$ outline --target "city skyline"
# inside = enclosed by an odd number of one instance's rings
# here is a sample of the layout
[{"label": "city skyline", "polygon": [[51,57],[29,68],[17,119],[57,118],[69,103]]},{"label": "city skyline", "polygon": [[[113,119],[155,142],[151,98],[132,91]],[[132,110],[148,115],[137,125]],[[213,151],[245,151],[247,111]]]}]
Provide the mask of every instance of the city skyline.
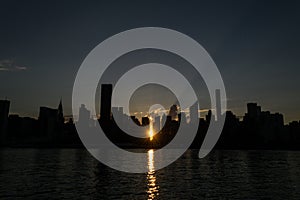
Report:
[{"label": "city skyline", "polygon": [[[166,110],[160,110],[160,112],[167,116],[171,109],[174,105],[178,106],[178,113],[182,113],[187,114],[188,118],[187,122],[193,118],[202,119],[206,117],[210,112],[214,112],[213,116],[216,121],[220,115],[229,112],[235,113],[232,110],[228,109],[225,111],[220,110],[220,91],[216,89],[215,96],[216,94],[217,107],[216,107],[219,111],[215,111],[209,108],[200,110],[197,103],[188,108],[182,109],[181,110],[180,105],[175,104],[171,104]],[[104,98],[107,96],[111,96],[113,88],[112,84],[103,84],[101,88],[106,95],[101,95],[101,100],[99,105],[101,104],[100,108],[105,108],[103,109],[99,109],[103,116],[108,116],[113,114],[112,110],[117,109],[117,110],[121,109],[123,114],[127,115],[129,117],[133,116],[138,118],[141,123],[143,117],[150,117],[151,113],[146,111],[144,112],[131,112],[129,113],[123,112],[123,107],[119,106],[112,106],[111,99]],[[86,109],[85,105],[83,103],[78,109],[80,115],[75,115],[63,114],[63,102],[61,97],[59,100],[58,109],[60,112],[60,116],[65,118],[69,120],[70,119],[78,121],[80,117],[81,108],[85,114],[82,115],[88,116],[91,119],[96,120],[101,118],[101,114],[93,115],[90,110]],[[7,99],[0,99],[0,102],[3,103],[4,107],[0,107],[5,110],[1,112],[7,112],[8,116],[16,116],[35,119],[39,119],[41,115],[41,111],[46,110],[56,110],[51,106],[39,106],[39,113],[36,117],[28,116],[22,116],[17,113],[11,113],[10,108],[13,104],[10,100],[6,98]],[[278,112],[278,111],[274,114],[281,114],[283,117],[283,121],[286,125],[293,122],[299,122],[300,124],[300,119],[297,120],[287,121],[284,118],[284,113]],[[248,105],[256,107],[259,102],[253,102],[247,101],[245,109],[249,109]],[[236,116],[239,120],[243,120],[247,112],[243,113],[245,114],[238,116],[237,114]],[[260,113],[262,107],[260,103],[258,107]],[[200,115],[201,111],[205,115]],[[154,116],[159,116],[156,112]],[[273,112],[269,110],[265,112]],[[101,102],[104,102],[103,105]],[[119,111],[115,112],[118,113]],[[151,111],[154,112],[154,110]]]},{"label": "city skyline", "polygon": [[[148,117],[152,114],[151,113],[146,111],[144,112],[133,112],[127,113],[123,112],[123,107],[114,107],[114,106],[110,108],[112,109],[117,108],[122,108],[122,113],[128,116],[134,116],[138,118],[136,119],[142,120],[143,117]],[[214,111],[215,113],[214,109],[207,108],[205,109],[198,109],[198,119],[205,118],[209,112]],[[10,108],[9,110],[8,108],[8,116],[17,116],[27,118],[38,119],[40,115],[40,112],[37,116],[23,115],[19,115],[19,113],[10,112]],[[188,118],[192,118],[189,116],[194,114],[195,117],[194,111],[190,111],[193,106],[189,108],[186,108],[182,110],[178,104],[179,110],[180,108],[180,113],[183,113],[188,114]],[[80,115],[65,114],[64,113],[63,117],[66,118],[66,123],[69,118],[74,119],[78,122],[79,116]],[[300,119],[296,120],[289,121],[285,120],[284,115],[284,113],[276,111],[272,113],[278,114],[276,113],[283,114],[283,118],[284,124],[288,124],[294,122],[300,122]],[[94,120],[100,119],[102,115],[96,114],[97,115],[92,115],[90,110],[88,110],[84,107],[89,114],[89,117]],[[38,105],[37,110],[46,109],[54,109],[55,106],[39,106]],[[9,108],[14,104],[7,98],[5,99],[0,99],[1,102],[8,102],[8,104]],[[245,115],[246,112],[241,115],[236,115],[236,117],[240,120],[242,120]],[[166,115],[169,111],[169,109],[165,109],[167,110],[160,110],[158,111]],[[251,104],[258,104],[258,102],[252,102],[248,101],[245,105]],[[62,103],[62,97],[60,100],[58,100],[60,108],[63,104]],[[82,104],[80,105],[82,106],[78,108],[79,112],[77,113],[80,113],[80,108],[81,108],[86,105]],[[232,110],[228,109],[227,110],[222,113],[224,113],[228,111],[234,113]],[[247,110],[247,107],[245,106],[245,110]],[[268,112],[273,112],[269,110],[268,110]],[[216,119],[218,118],[214,115]],[[200,113],[204,113],[205,114],[200,114]],[[260,106],[258,107],[262,107],[264,106]],[[175,105],[177,104],[172,104]]]},{"label": "city skyline", "polygon": [[[300,119],[300,101],[299,59],[297,59],[300,50],[299,29],[300,18],[298,12],[299,2],[293,1],[283,4],[279,1],[265,2],[256,1],[232,2],[189,2],[153,2],[144,3],[136,2],[129,4],[123,3],[103,2],[86,3],[82,2],[72,2],[72,9],[69,8],[70,3],[36,2],[30,7],[27,2],[3,2],[4,9],[1,13],[0,21],[2,25],[0,36],[0,99],[7,98],[14,102],[11,106],[11,113],[17,113],[23,116],[38,117],[38,110],[37,105],[56,106],[58,100],[61,96],[66,104],[65,111],[66,115],[71,115],[71,105],[72,87],[76,73],[85,56],[98,44],[112,35],[131,28],[150,26],[164,27],[177,30],[190,36],[203,45],[216,63],[223,77],[228,97],[228,109],[240,116],[246,111],[244,105],[248,102],[258,102],[265,108],[273,112],[285,113],[285,121],[291,121]],[[10,13],[18,13],[17,17]]]},{"label": "city skyline", "polygon": [[[179,126],[191,126],[198,124],[197,134],[189,148],[199,148],[203,140],[207,133],[208,127],[212,124],[222,123],[222,117],[226,116],[225,122],[221,136],[218,141],[216,148],[235,149],[298,149],[300,124],[300,120],[291,122],[285,124],[283,114],[263,110],[257,103],[247,103],[247,110],[241,121],[232,111],[220,112],[220,90],[215,90],[217,109],[214,115],[210,109],[205,117],[200,118],[197,112],[199,104],[195,103],[189,109],[189,118],[186,113],[181,111],[178,105],[172,105],[166,114],[161,116],[157,114],[145,116],[140,119],[133,115],[126,115],[123,111],[123,107],[111,107],[112,91],[112,84],[103,84],[101,87],[101,93],[100,118],[95,119],[91,118],[91,113],[82,103],[79,109],[79,120],[74,122],[73,118],[64,118],[64,110],[61,98],[57,108],[52,108],[41,106],[38,119],[34,119],[29,117],[21,117],[17,115],[9,115],[9,109],[11,102],[7,100],[0,100],[0,126],[1,146],[7,147],[82,147],[78,133],[78,128],[84,128],[88,131],[96,131],[99,124],[107,137],[117,145],[123,148],[161,148],[170,142],[176,136]],[[101,141],[95,141],[93,139],[89,145],[101,145]]]}]

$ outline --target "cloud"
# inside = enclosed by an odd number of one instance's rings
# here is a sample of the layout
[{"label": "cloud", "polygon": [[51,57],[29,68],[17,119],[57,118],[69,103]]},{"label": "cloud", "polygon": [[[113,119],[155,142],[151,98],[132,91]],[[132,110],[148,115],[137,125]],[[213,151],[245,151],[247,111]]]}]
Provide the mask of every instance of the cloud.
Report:
[{"label": "cloud", "polygon": [[15,61],[11,60],[0,60],[0,71],[9,71],[7,72],[23,71],[28,70],[28,68],[24,66],[20,66],[15,63]]}]

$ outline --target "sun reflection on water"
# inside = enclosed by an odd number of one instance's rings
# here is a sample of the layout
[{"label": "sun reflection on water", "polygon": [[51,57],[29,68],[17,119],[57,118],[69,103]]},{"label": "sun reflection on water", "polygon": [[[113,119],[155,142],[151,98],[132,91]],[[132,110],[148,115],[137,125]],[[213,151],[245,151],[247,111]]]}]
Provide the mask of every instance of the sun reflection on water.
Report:
[{"label": "sun reflection on water", "polygon": [[152,200],[157,198],[159,194],[159,187],[156,182],[155,170],[154,163],[154,149],[153,151],[152,149],[148,151],[148,170],[147,177],[148,182],[147,184],[148,188],[147,192],[148,194],[148,200]]}]

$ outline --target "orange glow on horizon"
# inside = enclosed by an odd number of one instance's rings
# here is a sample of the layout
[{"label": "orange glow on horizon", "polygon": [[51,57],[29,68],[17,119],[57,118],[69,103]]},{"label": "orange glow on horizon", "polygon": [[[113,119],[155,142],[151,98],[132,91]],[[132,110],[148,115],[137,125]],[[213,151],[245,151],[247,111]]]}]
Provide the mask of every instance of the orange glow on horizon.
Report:
[{"label": "orange glow on horizon", "polygon": [[149,136],[151,142],[153,139],[154,134],[153,125],[152,119],[150,116],[149,121],[150,119],[149,130]]}]

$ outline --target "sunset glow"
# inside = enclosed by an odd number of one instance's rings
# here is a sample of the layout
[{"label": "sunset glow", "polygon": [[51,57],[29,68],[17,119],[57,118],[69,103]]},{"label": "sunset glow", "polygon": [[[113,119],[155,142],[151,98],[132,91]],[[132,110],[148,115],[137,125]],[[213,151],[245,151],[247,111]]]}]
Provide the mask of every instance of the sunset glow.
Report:
[{"label": "sunset glow", "polygon": [[153,126],[153,122],[151,117],[149,118],[150,122],[149,127],[149,133],[148,131],[150,140],[151,142],[153,139],[154,133]]}]

